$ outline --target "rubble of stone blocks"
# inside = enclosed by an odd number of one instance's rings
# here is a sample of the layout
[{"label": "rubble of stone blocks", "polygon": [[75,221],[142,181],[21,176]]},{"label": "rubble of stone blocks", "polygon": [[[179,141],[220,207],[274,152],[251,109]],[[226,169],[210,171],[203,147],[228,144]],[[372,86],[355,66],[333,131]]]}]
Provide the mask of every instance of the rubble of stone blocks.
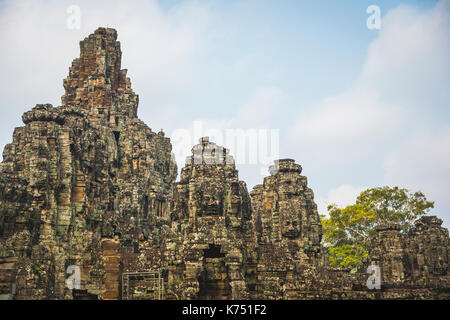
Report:
[{"label": "rubble of stone blocks", "polygon": [[[194,146],[178,181],[170,140],[163,132],[155,133],[137,117],[138,97],[133,91],[125,70],[121,69],[121,50],[115,29],[100,28],[80,42],[80,57],[74,60],[64,83],[65,93],[60,107],[40,103],[22,116],[24,126],[14,130],[12,142],[5,147],[0,168],[0,299],[122,299],[122,274],[157,271],[163,279],[158,293],[149,296],[167,299],[449,299],[449,234],[438,217],[422,217],[406,235],[395,225],[380,225],[371,239],[369,257],[356,272],[329,266],[322,245],[322,228],[313,192],[307,185],[307,178],[301,175],[303,168],[292,159],[278,159],[269,169],[271,175],[249,192],[245,183],[240,180],[230,151],[204,137]],[[377,265],[381,273],[381,288],[376,290],[367,288],[367,267]],[[80,271],[80,288],[70,290],[66,283],[68,266],[78,266]],[[136,284],[140,291],[130,295],[137,296],[145,291],[145,284]]]}]

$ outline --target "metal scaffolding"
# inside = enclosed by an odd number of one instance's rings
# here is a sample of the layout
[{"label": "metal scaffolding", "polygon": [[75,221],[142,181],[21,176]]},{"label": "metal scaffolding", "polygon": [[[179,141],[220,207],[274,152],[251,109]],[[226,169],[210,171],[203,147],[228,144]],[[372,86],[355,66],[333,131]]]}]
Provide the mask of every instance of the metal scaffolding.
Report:
[{"label": "metal scaffolding", "polygon": [[128,272],[122,274],[122,300],[162,300],[164,292],[164,285],[163,278],[160,271],[147,271],[143,272]]}]

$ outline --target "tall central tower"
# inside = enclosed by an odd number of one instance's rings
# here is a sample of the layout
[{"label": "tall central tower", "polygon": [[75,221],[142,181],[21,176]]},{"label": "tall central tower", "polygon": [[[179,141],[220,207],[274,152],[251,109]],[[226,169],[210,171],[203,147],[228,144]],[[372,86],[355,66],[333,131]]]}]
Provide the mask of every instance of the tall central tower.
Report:
[{"label": "tall central tower", "polygon": [[62,99],[62,106],[38,105],[22,117],[25,126],[14,130],[13,142],[5,147],[4,160],[0,167],[0,254],[15,262],[10,283],[16,285],[16,298],[63,298],[72,295],[65,282],[67,266],[78,266],[81,277],[81,289],[103,299],[119,299],[120,272],[149,267],[138,264],[140,242],[159,243],[160,224],[168,224],[173,184],[176,177],[176,166],[172,157],[170,140],[161,132],[156,134],[137,117],[138,97],[132,90],[125,70],[121,70],[121,53],[116,30],[100,28],[80,42],[80,57],[74,60],[68,76],[64,81],[65,93]]}]

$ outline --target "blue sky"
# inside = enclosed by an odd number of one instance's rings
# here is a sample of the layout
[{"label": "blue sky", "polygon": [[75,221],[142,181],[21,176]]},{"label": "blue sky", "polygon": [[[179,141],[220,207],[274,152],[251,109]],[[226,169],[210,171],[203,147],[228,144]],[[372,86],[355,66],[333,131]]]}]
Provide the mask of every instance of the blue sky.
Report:
[{"label": "blue sky", "polygon": [[[437,204],[432,213],[444,218],[446,227],[450,225],[450,122],[450,18],[450,1],[142,1],[0,1],[0,39],[3,44],[0,54],[0,101],[3,111],[0,126],[0,148],[11,141],[13,128],[21,125],[20,115],[38,103],[61,104],[62,82],[73,59],[79,55],[78,42],[99,26],[116,27],[123,51],[122,67],[128,69],[134,91],[140,95],[139,117],[156,132],[163,128],[166,135],[175,137],[178,132],[190,132],[186,141],[173,140],[179,168],[184,165],[184,157],[198,138],[193,131],[194,121],[201,121],[204,128],[224,132],[228,129],[279,129],[279,158],[291,157],[301,164],[322,214],[327,203],[349,204],[361,190],[370,187],[394,185],[422,191]],[[265,164],[238,164],[241,179],[247,182],[249,189],[263,181]],[[381,30],[368,30],[366,8],[375,4],[381,9]],[[80,8],[80,29],[67,28],[67,8],[74,4]]]}]

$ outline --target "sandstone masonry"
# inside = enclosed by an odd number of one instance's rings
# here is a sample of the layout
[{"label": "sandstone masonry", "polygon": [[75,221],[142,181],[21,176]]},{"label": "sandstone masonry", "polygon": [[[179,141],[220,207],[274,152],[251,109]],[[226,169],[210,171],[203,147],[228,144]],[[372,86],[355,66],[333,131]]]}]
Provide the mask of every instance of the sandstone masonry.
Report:
[{"label": "sandstone masonry", "polygon": [[[65,91],[60,107],[40,103],[22,116],[24,126],[14,130],[12,142],[5,147],[0,168],[0,298],[11,299],[368,299],[450,299],[449,234],[438,217],[422,217],[406,235],[395,225],[380,225],[371,239],[369,257],[356,273],[329,266],[321,244],[322,228],[313,192],[307,185],[307,178],[301,175],[302,167],[292,159],[277,160],[262,184],[248,192],[245,182],[241,182],[230,151],[204,137],[194,146],[178,181],[170,141],[163,132],[155,133],[137,117],[138,97],[133,91],[125,70],[121,69],[121,52],[116,30],[100,28],[80,42],[80,57],[74,60],[64,84]],[[370,290],[366,285],[369,265],[379,266],[381,274],[381,289]],[[71,291],[66,283],[68,266],[79,266],[82,287]]]}]

